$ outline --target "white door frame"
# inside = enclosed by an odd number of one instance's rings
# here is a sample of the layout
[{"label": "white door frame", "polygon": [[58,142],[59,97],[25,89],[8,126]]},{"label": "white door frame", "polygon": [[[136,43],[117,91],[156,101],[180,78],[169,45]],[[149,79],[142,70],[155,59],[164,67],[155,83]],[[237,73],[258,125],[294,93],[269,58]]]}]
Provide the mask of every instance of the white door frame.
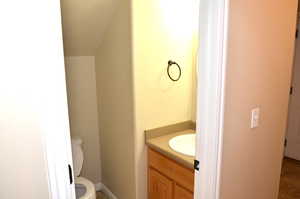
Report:
[{"label": "white door frame", "polygon": [[[299,137],[298,132],[299,120],[297,120],[299,115],[299,100],[300,96],[299,92],[297,92],[300,86],[300,80],[298,76],[298,74],[300,70],[299,66],[297,66],[300,62],[300,42],[299,38],[296,38],[295,42],[294,59],[293,61],[292,76],[291,86],[293,87],[295,92],[294,92],[290,95],[288,112],[288,116],[286,133],[285,137],[287,142],[285,147],[284,156],[288,157],[293,159],[300,160],[299,147]],[[297,16],[297,27],[299,30],[300,26],[300,16]]]},{"label": "white door frame", "polygon": [[200,162],[199,171],[195,171],[195,187],[194,198],[219,199],[220,185],[220,172],[222,156],[223,129],[224,105],[225,76],[226,68],[227,34],[228,24],[229,0],[200,0],[199,32],[200,36],[199,42],[198,63],[197,115],[197,140],[196,159]]},{"label": "white door frame", "polygon": [[[54,96],[46,98],[44,102],[47,106],[42,112],[40,116],[41,120],[41,125],[43,128],[43,144],[45,160],[47,165],[48,183],[50,198],[53,199],[75,199],[75,186],[73,169],[70,132],[68,110],[67,94],[63,45],[63,40],[61,18],[61,5],[59,0],[52,1],[52,7],[48,8],[50,9],[51,16],[48,17],[52,19],[52,31],[47,33],[53,41],[51,41],[53,45],[50,49],[55,48],[56,56],[50,60],[46,60],[53,66],[45,78],[45,89]],[[70,172],[71,172],[72,182],[70,184]],[[69,165],[71,170],[69,172]]]}]

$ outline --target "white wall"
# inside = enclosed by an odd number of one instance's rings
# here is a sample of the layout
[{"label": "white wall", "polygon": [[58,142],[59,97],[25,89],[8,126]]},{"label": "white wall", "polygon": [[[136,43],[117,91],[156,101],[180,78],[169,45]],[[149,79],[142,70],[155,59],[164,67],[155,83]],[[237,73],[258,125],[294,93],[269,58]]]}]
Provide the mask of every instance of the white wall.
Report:
[{"label": "white wall", "polygon": [[[133,15],[132,19],[133,27],[134,86],[135,118],[135,144],[137,189],[137,199],[143,199],[147,197],[147,174],[146,166],[147,162],[146,148],[144,138],[144,130],[168,125],[189,120],[195,120],[195,75],[195,53],[197,30],[197,1],[193,0],[188,2],[179,0],[145,0],[143,1],[133,0],[132,5]],[[182,77],[178,82],[174,82],[169,79],[167,75],[167,63],[169,59],[178,62],[182,68]]]},{"label": "white wall", "polygon": [[2,2],[0,8],[0,21],[1,25],[0,50],[1,57],[0,62],[0,156],[1,163],[0,168],[0,198],[20,199],[18,198],[42,199],[51,198],[48,180],[48,169],[44,151],[45,147],[44,137],[48,136],[53,138],[58,137],[56,147],[61,149],[61,142],[65,144],[60,154],[64,161],[55,163],[56,168],[63,165],[66,170],[57,170],[60,174],[57,180],[65,187],[60,187],[60,198],[66,198],[64,194],[70,185],[64,183],[69,182],[67,166],[69,162],[68,157],[70,150],[70,145],[66,146],[65,139],[69,136],[64,66],[61,27],[60,10],[59,1],[34,0],[18,1],[16,7],[16,1]]},{"label": "white wall", "polygon": [[[32,98],[39,97],[33,92],[38,90],[37,86],[34,85],[36,79],[31,76],[31,74],[36,74],[34,69],[20,70],[15,66],[22,63],[11,62],[7,65],[9,62],[4,63],[9,67],[9,71],[3,67],[1,69],[1,105],[0,103],[1,110],[0,121],[1,119],[0,136],[0,156],[1,160],[0,173],[2,177],[0,184],[1,188],[0,193],[0,198],[10,198],[14,199],[21,198],[31,198],[35,199],[42,198],[49,198],[49,192],[47,178],[47,168],[43,152],[44,148],[43,141],[43,131],[40,126],[39,122],[37,106]],[[23,78],[18,75],[14,75],[16,70],[24,75]],[[28,77],[33,79],[29,80],[28,81]],[[21,85],[16,84],[18,81]],[[4,64],[2,59],[1,64]]]},{"label": "white wall", "polygon": [[[225,117],[221,193],[221,199],[241,198],[246,199],[273,199],[277,198],[279,183],[288,106],[289,90],[294,46],[297,0],[283,1],[255,0],[230,0],[229,30],[227,82],[226,86]],[[261,111],[259,128],[250,129],[250,110],[259,106]]]},{"label": "white wall", "polygon": [[98,118],[96,86],[95,63],[95,56],[77,56],[75,57],[65,57],[65,63],[67,84],[69,111],[71,134],[73,136],[78,136],[83,139],[84,162],[81,175],[89,179],[95,183],[101,182],[101,173],[100,148]]}]

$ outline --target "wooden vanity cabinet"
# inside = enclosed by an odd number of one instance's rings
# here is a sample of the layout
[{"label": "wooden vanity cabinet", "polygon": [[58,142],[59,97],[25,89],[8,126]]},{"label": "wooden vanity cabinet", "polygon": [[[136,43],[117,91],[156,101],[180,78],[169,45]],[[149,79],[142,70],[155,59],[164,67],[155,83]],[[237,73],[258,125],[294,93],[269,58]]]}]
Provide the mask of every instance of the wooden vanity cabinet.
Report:
[{"label": "wooden vanity cabinet", "polygon": [[158,152],[150,148],[148,150],[148,198],[151,199],[193,199],[194,175],[194,170],[185,167],[172,160]]},{"label": "wooden vanity cabinet", "polygon": [[175,183],[174,198],[175,199],[193,199],[193,193],[192,193],[181,187],[176,184]]},{"label": "wooden vanity cabinet", "polygon": [[172,192],[173,182],[169,179],[162,175],[158,172],[155,170],[150,168],[149,171],[149,198],[152,199],[171,199],[172,197]]}]

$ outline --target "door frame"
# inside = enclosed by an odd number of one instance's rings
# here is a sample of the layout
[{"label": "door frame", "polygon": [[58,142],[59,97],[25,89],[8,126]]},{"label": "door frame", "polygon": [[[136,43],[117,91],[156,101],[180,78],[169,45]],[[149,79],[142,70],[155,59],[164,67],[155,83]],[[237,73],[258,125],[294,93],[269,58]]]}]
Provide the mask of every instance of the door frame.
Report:
[{"label": "door frame", "polygon": [[[198,53],[199,60],[198,65],[197,100],[197,126],[196,151],[196,159],[200,161],[199,171],[195,171],[195,181],[194,198],[219,199],[220,185],[220,172],[222,155],[224,104],[226,61],[227,41],[229,0],[200,0],[199,17],[199,34],[201,35],[199,42],[200,49]],[[70,186],[68,179],[68,169],[66,163],[71,165],[70,148],[65,146],[70,146],[69,127],[64,125],[65,133],[58,132],[56,133],[50,131],[44,135],[44,144],[45,158],[48,165],[48,174],[49,186],[51,194],[50,198],[66,198],[71,199],[75,198],[74,184]],[[63,151],[67,153],[58,153]],[[60,39],[62,42],[62,35]]]},{"label": "door frame", "polygon": [[[299,54],[297,57],[297,51],[300,50],[300,41],[298,37],[295,38],[294,49],[294,53],[292,70],[291,86],[290,84],[292,93],[290,93],[289,99],[288,114],[287,123],[285,135],[285,146],[283,156],[283,158],[286,157],[298,160],[300,160],[300,155],[299,157],[298,153],[294,153],[294,150],[289,147],[290,146],[289,144],[292,139],[293,141],[293,138],[290,138],[291,129],[290,129],[293,125],[293,119],[292,121],[293,114],[292,114],[295,109],[295,101],[298,101],[294,98],[295,96],[295,94],[293,90],[295,90],[295,86],[296,70],[296,62],[298,62],[300,61],[300,57],[298,58]],[[297,15],[297,20],[296,27],[296,31],[299,30],[300,26],[300,17],[298,13]]]},{"label": "door frame", "polygon": [[[65,69],[63,45],[62,25],[61,24],[62,19],[61,12],[61,4],[59,0],[55,0],[52,4],[51,10],[49,10],[49,18],[52,18],[52,31],[44,34],[49,34],[49,39],[52,39],[53,46],[48,47],[49,51],[55,48],[57,53],[54,58],[48,61],[49,65],[53,66],[51,72],[50,77],[56,77],[56,79],[51,81],[47,85],[49,89],[56,88],[57,100],[47,101],[49,109],[43,110],[40,116],[41,120],[41,126],[43,127],[42,138],[44,158],[47,169],[46,173],[48,178],[49,198],[56,199],[64,198],[69,199],[75,199],[75,180],[73,172],[73,164],[71,146],[70,128],[68,110],[67,91]],[[52,37],[54,33],[57,37]],[[56,84],[52,83],[56,80]],[[57,86],[61,88],[57,90]]]},{"label": "door frame", "polygon": [[223,132],[225,89],[226,61],[228,33],[228,26],[229,0],[218,0],[214,1],[208,0],[200,0],[199,31],[199,45],[200,49],[198,53],[198,61],[197,118],[196,159],[199,161],[199,171],[195,170],[195,184],[194,199],[202,198],[215,199],[220,199],[220,186],[221,166],[222,154]]}]

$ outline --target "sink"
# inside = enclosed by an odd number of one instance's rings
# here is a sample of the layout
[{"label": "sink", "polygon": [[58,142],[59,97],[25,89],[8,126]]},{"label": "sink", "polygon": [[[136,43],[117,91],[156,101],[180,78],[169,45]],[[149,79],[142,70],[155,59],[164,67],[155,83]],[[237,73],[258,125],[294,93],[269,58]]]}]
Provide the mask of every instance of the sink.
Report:
[{"label": "sink", "polygon": [[171,148],[173,150],[179,153],[190,156],[195,156],[195,147],[196,149],[195,142],[196,134],[186,134],[184,135],[176,136],[169,140],[169,145]]}]

